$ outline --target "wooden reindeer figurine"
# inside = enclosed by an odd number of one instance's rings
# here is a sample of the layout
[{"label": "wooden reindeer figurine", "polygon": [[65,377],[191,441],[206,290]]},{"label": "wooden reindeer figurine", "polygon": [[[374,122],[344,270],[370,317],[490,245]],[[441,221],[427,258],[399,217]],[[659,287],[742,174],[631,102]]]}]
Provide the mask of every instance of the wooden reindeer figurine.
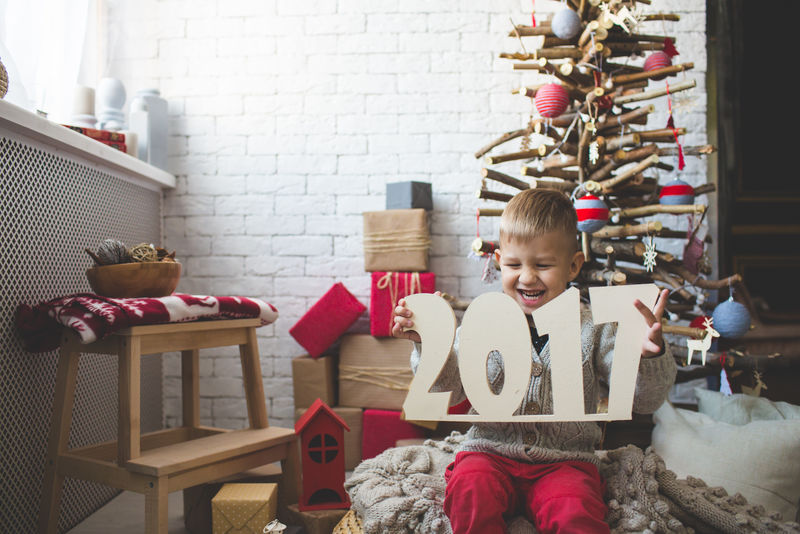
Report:
[{"label": "wooden reindeer figurine", "polygon": [[702,365],[706,365],[706,355],[711,345],[713,338],[721,336],[712,326],[714,318],[708,317],[703,320],[703,325],[706,331],[706,335],[701,339],[691,339],[687,340],[688,355],[686,364],[689,365],[691,363],[692,357],[695,351],[700,351],[702,356]]}]

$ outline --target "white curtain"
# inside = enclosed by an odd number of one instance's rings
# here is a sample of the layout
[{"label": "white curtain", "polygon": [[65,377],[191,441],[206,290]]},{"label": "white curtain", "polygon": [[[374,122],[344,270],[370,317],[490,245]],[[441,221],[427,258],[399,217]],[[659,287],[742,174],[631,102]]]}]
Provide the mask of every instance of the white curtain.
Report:
[{"label": "white curtain", "polygon": [[94,62],[96,46],[94,23],[95,19],[95,0],[0,0],[0,58],[9,72],[9,92],[5,99],[32,111],[39,110],[47,112],[49,117],[56,121],[65,121],[71,114],[73,96],[76,85],[94,86],[96,73]]}]

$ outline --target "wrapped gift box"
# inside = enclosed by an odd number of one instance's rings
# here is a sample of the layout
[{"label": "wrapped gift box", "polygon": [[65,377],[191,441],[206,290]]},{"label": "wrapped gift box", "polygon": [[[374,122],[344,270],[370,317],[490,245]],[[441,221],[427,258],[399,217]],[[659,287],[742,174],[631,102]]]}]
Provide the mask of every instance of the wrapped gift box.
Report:
[{"label": "wrapped gift box", "polygon": [[281,468],[279,463],[274,463],[249,470],[219,480],[190,487],[183,490],[184,527],[192,534],[212,534],[212,514],[211,501],[226,482],[255,483],[278,483],[281,476]]},{"label": "wrapped gift box", "polygon": [[[344,446],[345,470],[353,470],[361,461],[362,433],[362,428],[363,408],[336,406],[331,408],[336,414],[343,419],[351,430],[344,432]],[[295,421],[297,421],[306,409],[295,409]]]},{"label": "wrapped gift box", "polygon": [[394,210],[363,212],[363,240],[365,271],[394,271],[423,272],[429,270],[430,232],[427,211],[423,209],[398,209]]},{"label": "wrapped gift box", "polygon": [[292,517],[292,522],[303,526],[305,530],[306,534],[331,534],[336,526],[347,513],[348,509],[300,511],[297,504],[287,506]]},{"label": "wrapped gift box", "polygon": [[412,376],[409,360],[413,344],[410,340],[393,338],[377,338],[370,335],[356,334],[349,334],[342,337],[339,353],[339,406],[400,410],[405,399]]},{"label": "wrapped gift box", "polygon": [[277,516],[277,484],[271,483],[225,483],[211,501],[212,509],[212,534],[231,534],[236,533],[261,534],[265,526]]},{"label": "wrapped gift box", "polygon": [[427,210],[433,210],[432,191],[431,184],[427,182],[411,181],[406,181],[402,182],[386,183],[386,209],[412,209],[419,208]]},{"label": "wrapped gift box", "polygon": [[292,376],[295,408],[306,409],[318,398],[330,406],[336,405],[337,401],[336,389],[337,385],[337,357],[333,355],[323,355],[316,358],[306,355],[292,359]]},{"label": "wrapped gift box", "polygon": [[374,457],[389,448],[395,447],[398,441],[412,439],[425,439],[425,430],[420,427],[402,419],[400,411],[388,410],[366,409],[363,416],[362,460]]},{"label": "wrapped gift box", "polygon": [[433,293],[435,289],[435,274],[431,272],[378,272],[371,273],[371,289],[369,315],[370,319],[370,335],[377,337],[391,337],[391,329],[393,324],[394,310],[399,300],[411,294],[422,293]]},{"label": "wrapped gift box", "polygon": [[318,357],[336,341],[358,318],[367,308],[351,294],[342,283],[336,283],[301,317],[289,331],[296,341],[307,350],[310,357]]}]

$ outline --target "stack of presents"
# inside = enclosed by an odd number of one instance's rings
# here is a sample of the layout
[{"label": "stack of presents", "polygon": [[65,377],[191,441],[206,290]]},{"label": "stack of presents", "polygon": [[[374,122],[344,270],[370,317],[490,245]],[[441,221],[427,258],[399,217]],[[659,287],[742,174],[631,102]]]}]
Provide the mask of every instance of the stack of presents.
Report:
[{"label": "stack of presents", "polygon": [[[413,293],[434,293],[436,275],[429,271],[431,192],[431,184],[423,182],[387,183],[386,210],[363,212],[365,272],[371,277],[371,291],[368,310],[342,283],[336,283],[316,301],[289,331],[307,353],[293,359],[292,364],[296,430],[299,437],[302,484],[300,503],[286,505],[292,525],[302,525],[307,534],[339,532],[350,504],[342,486],[346,475],[362,461],[376,456],[388,448],[422,442],[425,438],[446,436],[455,427],[451,425],[405,420],[402,407],[413,375],[409,363],[412,341],[392,337],[393,311],[400,299]],[[237,517],[248,516],[263,529],[269,514],[274,518],[276,498],[273,494],[281,467],[267,466],[224,481],[191,488],[184,491],[184,508],[187,528],[193,533],[204,532],[230,532],[223,527],[232,521],[225,510],[248,510]],[[257,498],[247,492],[261,492]]]}]

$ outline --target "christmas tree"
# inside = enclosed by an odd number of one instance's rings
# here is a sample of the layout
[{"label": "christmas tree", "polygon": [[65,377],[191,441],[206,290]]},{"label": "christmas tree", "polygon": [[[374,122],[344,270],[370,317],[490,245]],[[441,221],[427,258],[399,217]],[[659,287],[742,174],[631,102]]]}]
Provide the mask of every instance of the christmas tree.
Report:
[{"label": "christmas tree", "polygon": [[[537,23],[535,12],[529,25],[513,24],[510,35],[520,50],[499,55],[513,62],[514,71],[537,71],[539,84],[514,88],[514,92],[529,99],[530,111],[522,127],[503,133],[474,154],[485,162],[478,196],[489,203],[508,202],[517,191],[532,188],[558,189],[573,199],[578,214],[581,245],[587,260],[576,283],[585,297],[591,285],[653,283],[671,290],[665,332],[702,339],[705,349],[724,322],[723,336],[740,337],[750,326],[748,307],[732,300],[725,302],[736,309],[715,309],[710,321],[708,293],[739,288],[739,295],[748,300],[739,274],[722,279],[709,279],[712,269],[706,249],[712,241],[703,223],[708,207],[697,198],[716,191],[713,182],[692,186],[679,178],[688,158],[705,156],[716,151],[712,145],[684,146],[681,140],[688,131],[680,126],[675,110],[697,84],[688,75],[694,63],[677,61],[679,55],[675,37],[645,33],[643,27],[665,26],[680,19],[676,14],[644,13],[639,6],[650,1],[592,0],[566,0],[552,16]],[[471,252],[492,261],[496,242],[476,238]],[[500,216],[503,207],[481,207],[478,217]],[[652,118],[658,110],[666,111],[667,120],[654,128]],[[679,244],[677,251],[663,250],[659,245],[670,240]],[[679,218],[688,222],[686,228],[668,227]],[[518,176],[507,170],[517,164]]]}]

